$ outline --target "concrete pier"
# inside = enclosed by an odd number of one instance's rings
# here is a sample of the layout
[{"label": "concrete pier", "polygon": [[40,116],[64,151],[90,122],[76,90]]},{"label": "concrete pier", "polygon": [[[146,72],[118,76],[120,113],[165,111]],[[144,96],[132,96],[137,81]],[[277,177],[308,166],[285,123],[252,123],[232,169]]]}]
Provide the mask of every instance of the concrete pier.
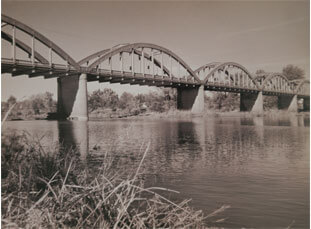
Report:
[{"label": "concrete pier", "polygon": [[279,96],[278,99],[278,109],[281,110],[286,110],[290,112],[297,112],[298,110],[298,106],[297,95],[293,95],[295,96]]},{"label": "concrete pier", "polygon": [[247,111],[257,113],[263,113],[263,97],[262,92],[257,93],[259,94],[253,94],[241,93],[240,96],[240,111]]},{"label": "concrete pier", "polygon": [[203,113],[204,111],[204,85],[199,86],[201,87],[191,88],[178,88],[177,91],[177,109],[184,110],[191,110],[192,113],[197,113],[195,114]]},{"label": "concrete pier", "polygon": [[66,118],[72,120],[88,121],[87,96],[87,74],[80,74],[82,75],[77,75],[60,78],[58,78],[58,107],[57,105],[58,111],[57,110],[59,118]]}]

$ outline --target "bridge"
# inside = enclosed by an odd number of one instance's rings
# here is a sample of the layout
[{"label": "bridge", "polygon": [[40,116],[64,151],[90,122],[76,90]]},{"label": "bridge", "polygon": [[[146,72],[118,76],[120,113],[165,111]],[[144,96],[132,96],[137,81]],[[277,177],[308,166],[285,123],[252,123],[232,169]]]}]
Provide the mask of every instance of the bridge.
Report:
[{"label": "bridge", "polygon": [[278,96],[278,108],[290,111],[298,111],[297,103],[298,99],[303,99],[304,110],[309,110],[309,98],[310,84],[309,80],[298,80],[290,81],[280,73],[267,73],[259,75],[253,75],[243,66],[234,62],[227,62],[223,63],[215,62],[207,64],[194,71],[184,60],[168,49],[154,44],[145,43],[123,44],[99,51],[88,56],[77,62],[55,43],[37,31],[21,22],[2,14],[2,29],[1,33],[2,41],[9,43],[11,51],[10,57],[1,57],[1,73],[10,73],[13,77],[28,74],[29,78],[42,77],[46,79],[57,78],[58,88],[58,103],[57,111],[61,118],[88,120],[87,99],[87,82],[93,81],[136,85],[144,85],[160,87],[177,88],[177,109],[191,110],[194,114],[204,112],[204,90],[240,93],[240,110],[263,113],[263,95]]}]

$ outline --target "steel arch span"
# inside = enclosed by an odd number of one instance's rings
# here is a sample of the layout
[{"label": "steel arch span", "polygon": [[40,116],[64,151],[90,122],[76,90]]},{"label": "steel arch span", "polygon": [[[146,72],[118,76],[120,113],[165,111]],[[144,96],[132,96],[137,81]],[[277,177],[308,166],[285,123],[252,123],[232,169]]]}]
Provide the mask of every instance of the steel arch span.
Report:
[{"label": "steel arch span", "polygon": [[[125,72],[129,69],[131,74],[139,73],[144,75],[149,74],[155,77],[160,77],[173,79],[180,78],[201,84],[201,81],[196,74],[184,60],[168,49],[154,44],[146,43],[135,43],[133,44],[128,44],[115,47],[108,50],[106,49],[91,55],[83,59],[78,63],[83,64],[89,61],[94,61],[87,67],[87,71],[94,72],[98,69],[106,62],[108,62],[108,68],[112,71],[116,71]],[[118,66],[116,70],[114,68],[112,63],[114,58],[114,62],[118,61]],[[127,69],[124,62],[126,57],[124,53],[127,53],[128,63]],[[136,65],[138,61],[140,66]]]},{"label": "steel arch span", "polygon": [[[52,54],[53,53],[57,54],[60,58],[64,60],[67,64],[76,70],[80,70],[79,64],[69,55],[62,49],[49,39],[37,31],[21,22],[17,20],[3,14],[1,15],[2,23],[12,26],[12,36],[4,32],[2,34],[2,39],[12,42],[13,49],[12,54],[13,61],[16,61],[16,53],[15,46],[19,47],[29,55],[30,55],[32,62],[34,63],[36,58],[41,63],[46,63],[47,60],[38,54],[35,49],[35,42],[39,42],[49,49],[49,58],[48,62],[51,66],[53,65]],[[31,37],[31,47],[20,41],[16,39],[16,34],[17,30],[21,31]]]},{"label": "steel arch span", "polygon": [[263,78],[259,81],[261,85],[262,90],[267,91],[281,92],[288,93],[294,93],[295,91],[295,83],[290,81],[289,81],[287,77],[280,73],[268,73],[265,78]]},{"label": "steel arch span", "polygon": [[203,81],[204,85],[215,85],[219,86],[224,85],[241,88],[251,89],[258,90],[260,89],[258,83],[250,72],[243,66],[237,63],[233,62],[214,62],[205,65],[194,71]]},{"label": "steel arch span", "polygon": [[305,96],[309,96],[310,90],[310,80],[301,80],[301,81],[297,86],[295,92],[296,93],[299,95]]},{"label": "steel arch span", "polygon": [[[115,47],[114,47],[110,49],[105,49],[103,50],[90,55],[84,58],[78,62],[81,66],[86,64],[87,67],[90,63],[91,63],[97,60],[103,55],[112,51],[116,46]],[[143,57],[145,61],[149,61],[151,65],[153,64],[157,66],[155,67],[161,68],[161,62],[155,58],[154,57],[152,61],[152,55],[151,57],[148,53],[144,53],[143,55],[143,52],[137,49],[134,50],[134,55],[136,55],[140,61]],[[163,72],[166,76],[170,76],[175,79],[175,75],[164,65],[163,66]],[[120,53],[120,60],[118,61],[123,61],[122,57],[123,59],[123,53],[127,53],[130,54],[132,53],[127,51],[123,51]],[[119,70],[124,72],[124,67],[122,63],[122,67],[120,64]],[[97,69],[100,69],[100,64],[104,61],[108,59],[104,59],[99,65],[96,66]],[[109,63],[111,61],[108,56]],[[117,46],[121,46],[122,45],[117,45]],[[130,69],[131,70],[132,66]]]},{"label": "steel arch span", "polygon": [[261,90],[265,92],[267,94],[277,94],[281,93],[286,94],[309,95],[309,80],[303,79],[289,80],[286,76],[281,73],[263,73],[256,76],[255,79],[258,83],[260,86]]}]

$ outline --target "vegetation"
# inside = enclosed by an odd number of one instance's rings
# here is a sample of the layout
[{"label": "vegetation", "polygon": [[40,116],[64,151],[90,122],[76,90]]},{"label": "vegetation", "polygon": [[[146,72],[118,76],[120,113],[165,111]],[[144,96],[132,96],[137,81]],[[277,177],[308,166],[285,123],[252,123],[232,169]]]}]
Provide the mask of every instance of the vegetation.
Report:
[{"label": "vegetation", "polygon": [[259,70],[256,70],[255,74],[258,75],[265,74],[266,72],[266,71],[262,69],[257,69]]},{"label": "vegetation", "polygon": [[221,92],[213,92],[212,97],[210,98],[205,98],[205,101],[209,110],[217,110],[225,112],[239,110],[240,106],[240,103],[239,94],[235,93]]},{"label": "vegetation", "polygon": [[99,90],[93,92],[89,97],[89,102],[88,104],[91,117],[92,114],[105,115],[109,115],[122,116],[135,115],[146,112],[163,112],[167,111],[171,109],[175,109],[176,105],[177,98],[176,93],[173,89],[164,89],[158,92],[151,92],[147,94],[139,94],[135,96],[130,93],[125,92],[119,97],[113,90],[105,88],[103,91]]},{"label": "vegetation", "polygon": [[[164,89],[157,92],[151,92],[147,94],[139,94],[135,96],[129,93],[125,92],[119,97],[117,93],[111,89],[107,88],[103,90],[97,90],[88,95],[88,108],[91,116],[97,116],[120,117],[134,115],[147,112],[163,112],[177,108],[176,107],[177,98],[176,93],[173,89]],[[11,96],[6,102],[2,102],[1,109],[2,116],[3,118],[10,108],[12,108],[8,116],[8,120],[25,119],[46,119],[48,112],[56,112],[57,108],[57,102],[53,100],[53,94],[48,92],[47,93],[34,95],[27,99],[18,102],[15,97]]]},{"label": "vegetation", "polygon": [[282,71],[283,75],[285,75],[289,80],[293,80],[302,79],[304,78],[304,70],[296,66],[290,64],[286,66],[285,66]]},{"label": "vegetation", "polygon": [[101,166],[92,172],[92,166],[86,167],[79,159],[79,155],[73,150],[60,147],[47,148],[42,146],[39,141],[24,133],[23,135],[14,134],[2,136],[2,153],[1,157],[2,173],[1,181],[2,189],[1,196],[2,224],[3,228],[200,228],[205,227],[206,220],[229,207],[225,206],[204,218],[202,211],[194,211],[185,200],[177,204],[156,192],[163,191],[173,191],[157,187],[151,188],[144,188],[141,169],[143,161],[148,151],[148,146],[141,160],[132,174],[128,175],[128,171],[123,172],[115,169],[116,158],[106,153]]},{"label": "vegetation", "polygon": [[8,119],[30,119],[45,118],[47,113],[52,112],[56,112],[56,101],[53,100],[53,94],[49,92],[48,92],[40,94],[34,95],[29,98],[22,101],[17,102],[16,98],[14,96],[10,96],[7,102],[2,102],[1,105],[1,112],[2,118],[12,106],[15,105],[8,115]]},{"label": "vegetation", "polygon": [[100,108],[108,108],[115,109],[118,107],[119,99],[117,94],[112,89],[106,88],[102,91],[103,90],[97,90],[92,93],[88,98],[88,108],[90,112]]}]

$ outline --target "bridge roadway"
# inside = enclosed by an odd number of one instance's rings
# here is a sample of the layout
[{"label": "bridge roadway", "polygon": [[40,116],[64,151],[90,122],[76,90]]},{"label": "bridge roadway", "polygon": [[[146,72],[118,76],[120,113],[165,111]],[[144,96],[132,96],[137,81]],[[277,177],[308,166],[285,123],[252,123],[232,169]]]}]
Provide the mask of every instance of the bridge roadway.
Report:
[{"label": "bridge roadway", "polygon": [[[33,64],[29,61],[21,60],[17,60],[13,63],[12,59],[2,58],[1,66],[2,68],[1,73],[10,73],[13,77],[21,75],[27,75],[31,78],[38,77],[44,77],[44,79],[48,79],[68,76],[73,75],[79,75],[83,73],[87,73],[87,82],[94,82],[92,81],[115,83],[146,86],[171,87],[171,88],[186,87],[197,87],[201,85],[201,83],[185,78],[181,78],[157,75],[137,73],[127,72],[122,72],[118,70],[96,69],[88,70],[87,67],[81,67],[80,71],[78,71],[72,67],[60,64],[54,64],[51,66],[48,64],[37,63]],[[253,86],[249,86],[233,85],[229,83],[213,82],[208,82],[204,87],[205,90],[216,91],[242,93],[244,92],[249,93],[258,93],[260,90],[265,95],[281,96],[282,95],[286,96],[297,95],[302,98],[310,96],[308,94],[300,93],[297,94],[295,91],[288,91],[268,89],[264,89],[262,90]]]},{"label": "bridge roadway", "polygon": [[[70,118],[82,120],[88,120],[87,105],[87,82],[93,81],[126,84],[177,88],[177,108],[191,110],[195,113],[204,112],[204,90],[240,93],[240,105],[241,111],[263,112],[263,95],[272,95],[278,97],[278,108],[297,112],[297,100],[302,98],[305,110],[309,110],[309,91],[310,85],[309,80],[290,81],[283,75],[279,73],[268,73],[258,76],[254,76],[242,65],[232,62],[221,63],[217,62],[209,63],[195,70],[190,67],[184,60],[168,49],[157,45],[146,43],[123,44],[99,51],[88,56],[77,62],[52,41],[30,27],[8,16],[2,15],[2,29],[1,33],[2,41],[7,42],[11,45],[11,55],[2,58],[2,73],[10,73],[13,77],[26,74],[30,78],[42,76],[46,79],[57,78],[58,86],[58,113],[61,118]],[[42,49],[36,48],[37,43],[43,44],[49,51],[47,58]],[[16,53],[17,47],[29,57],[21,59]],[[16,31],[25,35],[20,39],[17,35]],[[55,55],[63,62],[55,61]],[[26,43],[31,39],[31,45]]]}]

